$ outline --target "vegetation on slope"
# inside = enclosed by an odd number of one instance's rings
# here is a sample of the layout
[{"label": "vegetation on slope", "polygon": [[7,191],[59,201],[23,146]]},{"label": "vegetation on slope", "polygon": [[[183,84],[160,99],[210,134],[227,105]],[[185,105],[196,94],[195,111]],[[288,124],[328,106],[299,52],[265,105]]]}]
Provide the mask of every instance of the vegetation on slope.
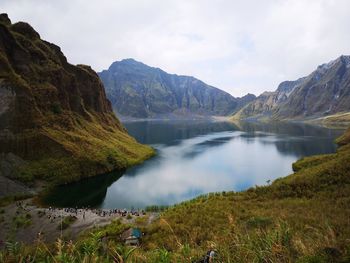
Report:
[{"label": "vegetation on slope", "polygon": [[150,147],[139,144],[128,134],[114,114],[110,103],[106,97],[104,88],[97,74],[89,66],[81,65],[70,65],[58,46],[42,40],[39,35],[29,24],[22,22],[12,24],[6,14],[0,14],[0,175],[29,182],[36,178],[47,179],[56,183],[64,183],[130,166],[150,157],[154,152]]},{"label": "vegetation on slope", "polygon": [[348,126],[349,120],[348,116],[350,109],[349,103],[350,89],[350,56],[341,56],[336,59],[326,64],[318,66],[317,69],[307,76],[294,81],[286,81],[281,83],[278,87],[276,91],[263,93],[250,103],[243,108],[232,117],[234,119],[247,119],[251,118],[256,119],[291,120],[315,120],[329,125],[341,123]]},{"label": "vegetation on slope", "polygon": [[124,131],[112,128],[104,127],[97,121],[91,122],[85,120],[77,115],[74,119],[78,122],[71,129],[56,129],[53,127],[47,127],[43,128],[43,134],[60,144],[66,150],[73,155],[69,156],[40,158],[40,160],[34,160],[24,167],[19,169],[18,178],[23,181],[30,182],[34,179],[42,179],[56,183],[69,182],[75,181],[86,175],[94,175],[103,173],[117,169],[123,169],[129,166],[139,163],[153,155],[153,151],[148,147],[139,144]]},{"label": "vegetation on slope", "polygon": [[347,262],[350,258],[350,204],[350,129],[337,141],[341,146],[335,154],[316,156],[301,159],[293,165],[295,173],[285,178],[278,179],[269,186],[256,187],[240,193],[221,193],[198,197],[197,199],[181,204],[163,214],[159,222],[149,229],[145,244],[147,250],[162,247],[173,253],[173,259],[180,256],[183,244],[187,244],[191,247],[205,252],[208,243],[214,243],[224,262]]},{"label": "vegetation on slope", "polygon": [[235,98],[223,91],[214,87],[210,86],[195,78],[187,76],[180,76],[173,74],[169,74],[157,68],[150,67],[140,62],[130,59],[114,62],[108,69],[98,73],[105,86],[107,95],[110,100],[115,111],[122,116],[128,116],[138,118],[183,118],[198,117],[210,115],[227,115],[232,114],[251,101],[255,99],[255,95],[249,94],[241,98]]},{"label": "vegetation on slope", "polygon": [[[148,226],[146,218],[136,220],[135,225],[141,228],[145,235],[139,248],[125,247],[118,238],[119,234],[128,227],[117,221],[108,226],[88,231],[74,243],[59,241],[54,248],[40,242],[32,247],[20,247],[16,256],[17,263],[26,257],[41,259],[53,259],[57,262],[78,262],[82,260],[93,262],[182,262],[195,262],[201,259],[211,245],[217,250],[217,262],[297,262],[301,263],[312,262],[350,262],[350,129],[336,141],[340,147],[335,154],[322,155],[304,158],[293,164],[294,174],[287,177],[278,179],[270,185],[255,187],[243,192],[213,193],[179,204],[163,212],[158,219]],[[14,258],[10,243],[0,254],[3,260]],[[105,244],[101,239],[107,232],[111,236]]]},{"label": "vegetation on slope", "polygon": [[348,127],[350,124],[350,112],[344,112],[346,113],[341,112],[336,114],[335,114],[309,121],[312,123],[319,123],[327,127],[333,127],[331,128],[338,127]]}]

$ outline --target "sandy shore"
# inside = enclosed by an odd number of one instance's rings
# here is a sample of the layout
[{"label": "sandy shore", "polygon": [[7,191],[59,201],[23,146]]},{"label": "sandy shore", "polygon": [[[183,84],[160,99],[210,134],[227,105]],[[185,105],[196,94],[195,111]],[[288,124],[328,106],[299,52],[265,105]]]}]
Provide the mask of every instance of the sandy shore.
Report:
[{"label": "sandy shore", "polygon": [[[123,215],[119,213],[113,213],[108,210],[79,209],[76,212],[74,208],[68,211],[64,209],[51,209],[38,207],[32,204],[32,199],[28,199],[19,203],[17,202],[4,207],[0,208],[0,246],[4,241],[13,240],[29,244],[33,242],[37,239],[39,233],[41,233],[41,238],[47,242],[54,242],[57,238],[62,237],[68,239],[74,239],[83,231],[90,228],[109,224],[113,220],[120,218],[125,223],[133,223],[136,218],[141,217],[148,217],[148,224],[155,219],[158,215],[157,213],[148,213],[136,215],[132,215],[130,211]],[[75,216],[76,220],[66,229],[61,229],[61,221],[68,216]],[[17,218],[27,219],[28,224],[16,228],[16,220]]]}]

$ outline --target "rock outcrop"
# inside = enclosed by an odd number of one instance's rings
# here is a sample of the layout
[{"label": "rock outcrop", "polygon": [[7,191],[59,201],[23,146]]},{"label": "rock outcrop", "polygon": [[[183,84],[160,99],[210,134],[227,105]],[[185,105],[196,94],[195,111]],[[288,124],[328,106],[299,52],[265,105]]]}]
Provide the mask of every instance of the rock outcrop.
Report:
[{"label": "rock outcrop", "polygon": [[132,165],[152,155],[153,150],[146,146],[138,144],[134,139],[130,137],[114,114],[110,103],[106,97],[103,85],[98,76],[88,65],[70,65],[58,46],[41,39],[39,34],[28,24],[23,22],[12,24],[6,14],[0,14],[0,152],[2,157],[12,153],[25,161],[25,165],[16,166],[15,176],[23,180],[32,180],[36,178],[42,178],[60,182],[72,181]]},{"label": "rock outcrop", "polygon": [[132,59],[125,59],[125,60],[114,62],[108,69],[98,73],[106,89],[106,93],[112,104],[113,108],[118,115],[140,118],[159,118],[171,116],[175,118],[184,118],[196,116],[211,116],[215,115],[220,116],[229,115],[234,113],[251,101],[256,98],[253,94],[249,94],[242,98],[235,98],[229,94],[217,88],[210,86],[199,80],[193,77],[169,74],[158,68],[153,68]]},{"label": "rock outcrop", "polygon": [[339,58],[326,64],[321,65],[313,72],[307,76],[294,81],[286,81],[281,83],[276,91],[272,92],[265,92],[259,96],[253,101],[240,110],[233,118],[269,118],[281,120],[287,119],[302,120],[313,119],[350,111],[350,56],[340,56]]}]

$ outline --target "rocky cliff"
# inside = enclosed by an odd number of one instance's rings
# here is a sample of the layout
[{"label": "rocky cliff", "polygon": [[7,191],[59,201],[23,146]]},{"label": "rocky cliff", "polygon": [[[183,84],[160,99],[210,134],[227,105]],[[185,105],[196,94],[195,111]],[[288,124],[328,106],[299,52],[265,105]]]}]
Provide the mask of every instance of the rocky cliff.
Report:
[{"label": "rocky cliff", "polygon": [[210,86],[199,80],[193,77],[169,74],[158,68],[153,68],[132,59],[126,59],[124,60],[115,62],[106,70],[102,71],[99,75],[106,88],[106,93],[111,102],[115,111],[122,116],[129,116],[139,118],[156,118],[164,116],[186,117],[195,115],[199,116],[216,115],[227,115],[235,113],[249,102],[256,98],[253,94],[249,94],[242,98],[235,98],[229,94],[217,88]]},{"label": "rocky cliff", "polygon": [[340,57],[328,63],[321,65],[313,72],[309,75],[294,81],[290,81],[282,82],[276,91],[272,92],[266,92],[257,97],[257,99],[244,107],[233,118],[259,118],[288,119],[294,119],[298,120],[313,119],[350,111],[350,56],[340,56]]},{"label": "rocky cliff", "polygon": [[0,14],[0,172],[4,175],[30,181],[36,178],[41,178],[61,182],[67,182],[117,169],[123,168],[136,163],[152,155],[153,150],[148,147],[139,144],[129,136],[114,114],[98,76],[89,66],[81,65],[76,66],[69,64],[59,47],[41,39],[39,34],[28,24],[23,22],[12,24],[10,20],[6,14]]}]

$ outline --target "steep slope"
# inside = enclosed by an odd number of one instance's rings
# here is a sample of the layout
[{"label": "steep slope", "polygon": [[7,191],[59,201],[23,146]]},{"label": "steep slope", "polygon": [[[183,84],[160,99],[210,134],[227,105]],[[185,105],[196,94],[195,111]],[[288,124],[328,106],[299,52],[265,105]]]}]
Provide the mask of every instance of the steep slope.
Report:
[{"label": "steep slope", "polygon": [[281,83],[275,92],[266,92],[257,97],[257,99],[249,104],[236,114],[233,118],[260,118],[264,117],[276,119],[312,119],[350,111],[350,56],[340,56],[339,58],[326,64],[319,66],[316,70],[306,77],[293,81],[288,81]]},{"label": "steep slope", "polygon": [[289,96],[297,86],[301,84],[304,78],[302,78],[295,81],[286,81],[281,83],[278,87],[276,91],[272,92],[265,92],[260,95],[254,100],[241,109],[240,111],[236,113],[235,118],[239,119],[240,118],[246,118],[253,117],[258,118],[256,117],[263,118],[261,117],[270,118],[271,115],[278,106],[287,100]]},{"label": "steep slope", "polygon": [[[136,218],[131,223],[123,224],[121,220],[114,220],[109,225],[87,229],[73,242],[66,245],[59,240],[53,245],[47,245],[43,248],[42,242],[34,242],[28,246],[22,246],[15,255],[11,246],[6,246],[0,250],[0,257],[5,262],[18,262],[24,258],[29,258],[36,262],[55,260],[59,257],[67,258],[78,261],[82,259],[93,262],[108,262],[117,257],[124,258],[131,262],[201,262],[209,248],[214,248],[217,256],[214,262],[231,262],[246,263],[257,262],[326,263],[346,263],[350,262],[350,151],[350,128],[337,142],[339,146],[337,153],[306,157],[293,164],[294,173],[284,178],[280,178],[265,186],[257,186],[242,192],[225,192],[209,193],[179,204],[164,210],[161,207],[153,207],[154,210],[163,210],[157,218],[150,214]],[[141,239],[142,245],[136,250],[127,246],[117,238],[126,230],[130,228],[130,224],[145,233]],[[101,242],[101,238],[107,236],[111,237],[106,243]]]},{"label": "steep slope", "polygon": [[276,117],[285,119],[286,118],[305,118],[325,116],[337,113],[350,111],[350,56],[341,56],[335,60],[320,66],[303,81],[292,93],[289,97],[276,111]]},{"label": "steep slope", "polygon": [[190,247],[194,256],[196,251],[200,250],[205,254],[208,244],[215,244],[222,263],[223,262],[349,262],[350,256],[349,244],[350,228],[350,128],[337,141],[339,148],[336,153],[332,154],[312,156],[301,159],[293,164],[294,173],[284,178],[280,178],[265,186],[257,186],[242,192],[226,192],[204,195],[192,200],[179,204],[163,213],[157,222],[146,231],[144,247],[154,251],[165,247],[173,255],[173,261],[181,261],[185,262],[182,243],[188,246],[187,260],[190,256]]},{"label": "steep slope", "polygon": [[43,178],[60,182],[67,182],[128,166],[137,163],[153,154],[153,150],[148,147],[139,144],[129,136],[113,113],[111,105],[106,97],[103,86],[95,72],[88,66],[82,65],[74,66],[69,64],[58,46],[40,39],[39,35],[29,24],[22,22],[12,24],[6,14],[0,14],[0,21],[0,173],[5,176],[14,177],[30,181],[36,178]]},{"label": "steep slope", "polygon": [[106,70],[102,71],[99,75],[106,89],[106,93],[111,102],[115,111],[122,116],[128,116],[140,118],[168,116],[172,114],[176,116],[203,115],[225,115],[232,114],[256,97],[250,94],[240,99],[232,97],[231,95],[223,91],[208,85],[199,80],[192,77],[169,74],[157,68],[150,67],[144,64],[131,59],[126,59],[119,62],[115,62]]}]

